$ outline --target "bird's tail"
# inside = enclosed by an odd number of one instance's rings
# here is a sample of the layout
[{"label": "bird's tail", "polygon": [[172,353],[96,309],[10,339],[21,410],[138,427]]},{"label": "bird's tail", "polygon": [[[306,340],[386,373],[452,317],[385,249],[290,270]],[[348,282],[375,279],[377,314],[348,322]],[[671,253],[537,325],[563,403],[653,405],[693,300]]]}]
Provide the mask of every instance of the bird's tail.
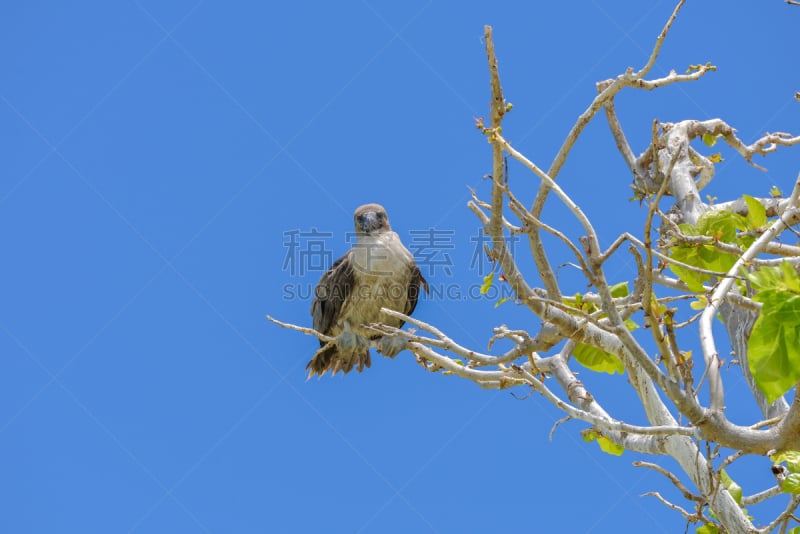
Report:
[{"label": "bird's tail", "polygon": [[345,375],[356,367],[358,372],[362,372],[365,367],[369,368],[371,364],[370,352],[368,347],[355,351],[351,354],[344,354],[338,351],[336,345],[330,344],[322,347],[317,351],[308,363],[306,367],[309,379],[316,375],[321,377],[329,370],[333,376],[341,370]]}]

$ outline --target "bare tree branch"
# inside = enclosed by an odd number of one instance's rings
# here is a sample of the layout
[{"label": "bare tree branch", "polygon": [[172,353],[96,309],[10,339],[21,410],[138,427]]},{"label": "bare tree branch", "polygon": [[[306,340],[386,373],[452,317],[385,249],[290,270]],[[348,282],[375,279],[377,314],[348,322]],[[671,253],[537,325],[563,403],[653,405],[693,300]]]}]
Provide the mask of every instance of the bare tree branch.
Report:
[{"label": "bare tree branch", "polygon": [[641,496],[652,496],[656,498],[663,504],[675,511],[681,514],[688,522],[693,523],[701,520],[702,516],[690,513],[683,508],[678,505],[671,502],[665,499],[659,492],[652,491],[650,492],[646,492]]},{"label": "bare tree branch", "polygon": [[776,485],[768,489],[755,494],[750,496],[743,496],[741,502],[742,506],[749,506],[753,505],[758,504],[770,498],[780,495],[782,491],[779,486]]},{"label": "bare tree branch", "polygon": [[643,467],[654,470],[669,479],[672,484],[680,491],[685,499],[700,503],[704,503],[707,501],[703,497],[696,495],[689,491],[683,484],[677,476],[659,465],[653,463],[641,461],[636,461],[632,463],[636,467]]},{"label": "bare tree branch", "polygon": [[788,526],[788,522],[791,518],[800,503],[800,496],[796,495],[792,495],[784,511],[773,521],[763,528],[761,532],[768,533],[772,531],[780,526],[781,530],[780,532],[785,533]]}]

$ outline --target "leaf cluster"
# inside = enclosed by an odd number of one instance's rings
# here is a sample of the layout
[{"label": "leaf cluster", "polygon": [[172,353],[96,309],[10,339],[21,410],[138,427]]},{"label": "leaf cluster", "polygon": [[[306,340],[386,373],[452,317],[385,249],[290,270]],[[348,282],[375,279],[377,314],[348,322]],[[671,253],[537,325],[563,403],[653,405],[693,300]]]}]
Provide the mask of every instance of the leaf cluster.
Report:
[{"label": "leaf cluster", "polygon": [[794,267],[788,262],[782,262],[778,267],[763,267],[754,272],[744,273],[752,287],[756,292],[752,299],[762,304],[761,312],[753,327],[748,344],[748,365],[757,385],[765,396],[768,402],[772,402],[785,393],[800,380],[800,277]]},{"label": "leaf cluster", "polygon": [[[624,374],[624,367],[621,361],[617,356],[590,345],[582,343],[577,343],[572,355],[581,365],[591,370],[611,374]],[[587,314],[594,314],[600,309],[596,304],[586,301],[581,294],[577,294],[573,297],[563,299],[564,304]],[[611,297],[616,298],[623,298],[629,296],[628,282],[621,282],[610,287]],[[625,323],[629,331],[637,329],[638,325],[629,318]],[[599,318],[605,317],[602,313]]]},{"label": "leaf cluster", "polygon": [[[702,214],[694,225],[686,223],[678,225],[681,235],[673,237],[669,246],[670,257],[677,261],[705,271],[726,273],[731,269],[738,258],[736,254],[720,248],[716,243],[722,243],[735,246],[742,250],[748,248],[755,239],[754,235],[767,224],[766,210],[762,204],[752,197],[745,195],[744,199],[749,210],[746,217],[729,210],[713,209]],[[713,274],[673,264],[669,268],[694,292],[703,292],[703,284],[711,280]],[[710,239],[700,240],[686,239],[693,237],[705,237]]]}]

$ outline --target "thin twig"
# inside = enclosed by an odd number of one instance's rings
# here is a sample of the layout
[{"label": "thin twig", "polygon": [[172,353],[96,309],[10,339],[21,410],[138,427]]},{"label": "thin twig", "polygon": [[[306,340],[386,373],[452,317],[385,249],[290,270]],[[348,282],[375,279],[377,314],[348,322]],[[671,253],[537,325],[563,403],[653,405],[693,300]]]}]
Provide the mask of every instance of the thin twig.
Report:
[{"label": "thin twig", "polygon": [[327,342],[335,342],[335,338],[321,333],[311,328],[304,327],[280,321],[268,315],[265,317],[270,321],[284,328],[285,328],[301,332],[307,335],[310,335],[318,338],[319,340]]},{"label": "thin twig", "polygon": [[635,74],[640,78],[646,76],[652,68],[658,56],[669,31],[676,19],[678,14],[685,3],[685,0],[681,0],[675,8],[657,38],[652,51],[645,66],[638,72]]},{"label": "thin twig", "polygon": [[758,422],[748,428],[756,430],[763,428],[767,426],[771,426],[775,424],[780,422],[785,416],[785,414],[782,414],[775,417]]},{"label": "thin twig", "polygon": [[642,494],[642,496],[651,496],[655,497],[663,504],[675,511],[681,514],[687,521],[692,522],[696,522],[700,519],[695,514],[691,514],[683,508],[678,505],[671,502],[662,497],[659,492],[652,491]]},{"label": "thin twig", "polygon": [[651,469],[666,477],[681,493],[686,500],[688,500],[700,503],[705,503],[706,499],[689,491],[683,483],[679,480],[677,476],[659,465],[653,463],[642,461],[637,461],[633,462],[633,467],[643,467]]},{"label": "thin twig", "polygon": [[791,495],[786,507],[782,513],[774,520],[762,529],[762,532],[767,533],[771,532],[780,525],[783,532],[785,532],[786,527],[788,526],[788,522],[791,518],[800,503],[800,495]]},{"label": "thin twig", "polygon": [[776,485],[768,489],[755,494],[750,496],[743,496],[741,500],[742,506],[749,506],[753,505],[758,504],[766,500],[782,493],[782,491],[780,487]]},{"label": "thin twig", "polygon": [[567,415],[567,416],[557,420],[552,427],[549,433],[548,437],[550,442],[552,442],[554,433],[557,428],[562,424],[571,420],[573,420],[571,416]]}]

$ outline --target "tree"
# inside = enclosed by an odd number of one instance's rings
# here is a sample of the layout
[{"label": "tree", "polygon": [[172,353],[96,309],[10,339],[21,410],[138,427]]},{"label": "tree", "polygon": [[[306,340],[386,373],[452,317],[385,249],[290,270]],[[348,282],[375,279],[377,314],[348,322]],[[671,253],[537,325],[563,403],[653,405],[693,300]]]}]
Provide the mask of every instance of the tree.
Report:
[{"label": "tree", "polygon": [[[704,532],[786,532],[789,526],[800,523],[793,515],[800,501],[800,283],[800,248],[780,241],[800,220],[800,177],[787,187],[788,197],[776,190],[769,199],[750,196],[703,202],[699,193],[713,178],[720,155],[704,153],[721,140],[756,168],[751,158],[800,143],[800,138],[784,133],[767,134],[748,146],[723,119],[653,122],[652,136],[637,157],[614,110],[614,97],[623,90],[640,89],[653,90],[671,84],[697,81],[716,68],[712,64],[690,65],[684,74],[673,72],[660,79],[647,78],[681,6],[681,0],[657,38],[648,62],[638,71],[629,69],[614,79],[597,83],[597,95],[572,127],[555,158],[546,171],[515,149],[503,134],[503,119],[512,108],[503,95],[491,26],[484,29],[492,95],[489,120],[477,119],[476,125],[489,142],[492,151],[491,198],[484,200],[475,195],[468,205],[492,240],[487,253],[497,268],[484,279],[484,290],[502,282],[512,288],[514,301],[528,309],[542,324],[536,332],[497,326],[489,345],[501,339],[512,347],[501,355],[487,354],[459,344],[433,325],[386,309],[417,328],[413,332],[373,324],[375,331],[408,340],[407,347],[426,370],[454,375],[487,388],[529,388],[546,398],[571,418],[589,423],[582,436],[612,455],[627,449],[652,456],[654,461],[634,464],[659,471],[676,487],[690,504],[669,502],[657,492],[649,493]],[[633,178],[634,198],[643,206],[644,222],[641,232],[623,234],[604,247],[593,225],[556,178],[584,128],[602,112]],[[649,425],[626,423],[603,405],[603,391],[589,391],[577,377],[578,369],[624,376],[637,394]],[[763,418],[743,427],[726,410],[722,366],[737,363]],[[746,496],[725,469],[745,455],[769,455],[776,484]],[[567,296],[553,270],[552,249],[543,235],[553,235],[572,255],[589,291]],[[581,225],[584,235],[576,241],[542,219],[543,206],[550,196],[563,203]],[[512,191],[508,178],[509,156],[541,180],[537,194],[527,204]],[[527,236],[541,287],[534,287],[505,240],[510,234]],[[612,285],[605,271],[609,258],[628,253],[638,266],[636,279]],[[787,500],[784,511],[774,518],[751,517],[750,507],[774,498]],[[720,324],[736,357],[727,363],[717,348]],[[672,473],[657,460],[669,456],[676,461],[683,473]],[[331,339],[310,329],[274,321],[331,343]],[[684,341],[691,332],[702,354],[695,357]]]}]

